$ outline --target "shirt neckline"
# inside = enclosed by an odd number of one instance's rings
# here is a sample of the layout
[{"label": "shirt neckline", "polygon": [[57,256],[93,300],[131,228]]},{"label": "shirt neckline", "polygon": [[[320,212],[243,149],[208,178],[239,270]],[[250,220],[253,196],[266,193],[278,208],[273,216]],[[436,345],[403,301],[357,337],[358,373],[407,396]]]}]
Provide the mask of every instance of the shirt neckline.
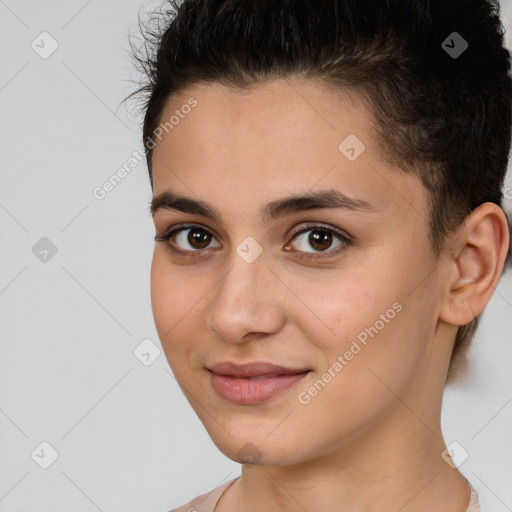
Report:
[{"label": "shirt neckline", "polygon": [[[465,476],[464,478],[470,490],[470,501],[468,506],[465,512],[481,512],[480,504],[479,499],[478,492],[473,487],[469,481]],[[220,488],[221,492],[216,498],[212,512],[216,512],[217,505],[222,497],[227,491],[236,481],[240,479],[240,476],[233,479],[225,484]]]}]

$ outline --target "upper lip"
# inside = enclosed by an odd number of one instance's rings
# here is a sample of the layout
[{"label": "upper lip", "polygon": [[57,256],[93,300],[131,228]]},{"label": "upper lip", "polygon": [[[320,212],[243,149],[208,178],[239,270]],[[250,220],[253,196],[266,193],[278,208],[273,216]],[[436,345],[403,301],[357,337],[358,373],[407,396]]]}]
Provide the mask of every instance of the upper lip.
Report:
[{"label": "upper lip", "polygon": [[255,362],[240,364],[233,363],[228,361],[215,363],[207,367],[208,370],[220,375],[227,375],[237,377],[252,377],[268,375],[287,375],[298,374],[310,371],[310,369],[305,368],[301,369],[293,368],[289,368],[265,362]]}]

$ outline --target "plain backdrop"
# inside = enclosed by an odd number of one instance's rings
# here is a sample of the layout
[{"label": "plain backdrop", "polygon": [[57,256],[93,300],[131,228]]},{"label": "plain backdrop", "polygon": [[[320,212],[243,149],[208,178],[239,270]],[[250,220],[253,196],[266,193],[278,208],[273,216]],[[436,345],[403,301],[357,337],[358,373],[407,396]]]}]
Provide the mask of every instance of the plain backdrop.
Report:
[{"label": "plain backdrop", "polygon": [[[137,15],[159,4],[130,0],[0,0],[0,131],[1,151],[0,224],[0,511],[164,512],[238,475],[241,467],[218,451],[181,392],[164,357],[153,322],[150,303],[149,277],[154,231],[148,209],[151,192],[144,160],[135,166],[120,183],[101,200],[93,195],[140,147],[140,120],[128,106],[119,103],[134,87],[128,80],[135,77],[128,55],[128,32],[137,30]],[[470,455],[460,468],[480,493],[484,512],[512,511],[512,389],[511,376],[512,284],[510,273],[502,280],[483,318],[465,379],[446,389],[442,422],[447,443],[458,442]],[[510,28],[512,15],[511,3],[503,3],[503,23]],[[509,178],[507,208],[512,211],[512,184]]]}]

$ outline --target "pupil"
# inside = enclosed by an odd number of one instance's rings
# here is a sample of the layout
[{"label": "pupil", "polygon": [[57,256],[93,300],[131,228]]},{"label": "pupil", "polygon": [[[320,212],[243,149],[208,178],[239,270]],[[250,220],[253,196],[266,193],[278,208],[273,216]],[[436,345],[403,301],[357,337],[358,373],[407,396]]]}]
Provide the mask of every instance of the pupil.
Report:
[{"label": "pupil", "polygon": [[208,246],[210,242],[210,235],[203,230],[197,229],[191,229],[189,232],[188,239],[189,243],[195,248],[202,249]]},{"label": "pupil", "polygon": [[327,231],[323,231],[315,230],[317,231],[312,231],[309,237],[309,242],[313,248],[318,249],[316,250],[322,251],[328,249],[332,243],[332,233]]}]

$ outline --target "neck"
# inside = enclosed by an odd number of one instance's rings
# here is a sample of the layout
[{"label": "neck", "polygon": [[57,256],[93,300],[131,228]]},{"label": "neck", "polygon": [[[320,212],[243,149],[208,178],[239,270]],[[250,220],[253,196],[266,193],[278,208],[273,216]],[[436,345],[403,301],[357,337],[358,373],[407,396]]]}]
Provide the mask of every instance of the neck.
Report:
[{"label": "neck", "polygon": [[470,499],[470,490],[462,475],[446,463],[441,456],[446,447],[438,424],[428,424],[402,405],[401,412],[388,419],[390,423],[386,429],[381,423],[373,428],[369,428],[355,439],[317,458],[291,466],[243,466],[241,479],[233,485],[233,489],[229,494],[229,508],[219,508],[219,512],[256,512],[262,510],[285,510],[289,512],[303,512],[307,510],[321,510],[325,512],[373,512],[377,511],[428,512],[435,510],[449,510],[453,512],[466,512]]}]

